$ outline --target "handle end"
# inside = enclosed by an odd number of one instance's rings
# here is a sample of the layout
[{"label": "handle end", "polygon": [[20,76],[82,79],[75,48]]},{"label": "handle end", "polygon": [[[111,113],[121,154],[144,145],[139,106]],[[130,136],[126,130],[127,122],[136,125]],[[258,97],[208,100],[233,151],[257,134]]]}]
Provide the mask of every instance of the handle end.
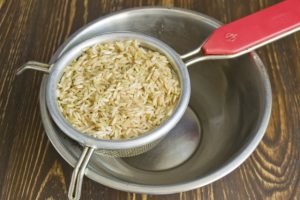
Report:
[{"label": "handle end", "polygon": [[29,69],[35,70],[38,71],[45,73],[49,73],[50,69],[50,65],[48,64],[43,63],[34,61],[28,61],[19,68],[17,69],[16,74],[16,75],[20,75],[21,74],[25,71]]}]

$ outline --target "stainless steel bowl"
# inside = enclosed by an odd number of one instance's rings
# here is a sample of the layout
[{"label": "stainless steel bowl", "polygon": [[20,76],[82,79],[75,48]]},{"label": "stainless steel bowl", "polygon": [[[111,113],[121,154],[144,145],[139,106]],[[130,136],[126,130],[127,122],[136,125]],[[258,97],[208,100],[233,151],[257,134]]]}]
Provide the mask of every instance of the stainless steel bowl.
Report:
[{"label": "stainless steel bowl", "polygon": [[[259,58],[254,52],[236,59],[223,61],[207,61],[193,65],[189,69],[191,84],[191,96],[188,110],[184,117],[159,145],[146,154],[127,159],[117,158],[109,158],[96,154],[92,156],[85,173],[90,178],[100,183],[116,189],[141,193],[164,194],[179,192],[193,189],[210,183],[226,175],[239,166],[254,150],[262,138],[267,126],[271,111],[271,90],[269,80],[264,67]],[[216,20],[202,14],[180,9],[152,8],[145,8],[123,11],[98,20],[84,27],[73,35],[56,53],[52,59],[52,63],[71,48],[85,40],[106,32],[119,31],[129,31],[145,33],[161,40],[181,54],[197,47],[201,41],[205,39],[214,29],[220,25]],[[40,101],[42,116],[45,129],[51,142],[68,163],[74,166],[82,150],[79,144],[75,143],[69,138],[64,136],[51,120],[45,104],[45,85],[47,78],[45,77],[41,86]],[[194,121],[196,125],[192,130],[180,129],[188,121]],[[196,141],[198,145],[185,155],[191,141]],[[185,159],[178,160],[183,154]],[[185,137],[177,139],[179,135]],[[155,155],[155,162],[152,161]]]}]

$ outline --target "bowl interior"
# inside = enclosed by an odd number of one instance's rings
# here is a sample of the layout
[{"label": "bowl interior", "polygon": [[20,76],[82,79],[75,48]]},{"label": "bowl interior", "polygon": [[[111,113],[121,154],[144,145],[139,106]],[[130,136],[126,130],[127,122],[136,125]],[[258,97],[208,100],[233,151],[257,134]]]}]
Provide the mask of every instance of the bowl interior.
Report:
[{"label": "bowl interior", "polygon": [[[192,156],[184,163],[172,169],[158,171],[144,170],[148,169],[141,163],[138,168],[130,164],[143,161],[143,154],[137,158],[112,159],[100,156],[99,159],[103,161],[98,163],[95,159],[94,167],[98,167],[123,180],[139,184],[168,185],[197,180],[209,175],[225,167],[229,163],[234,161],[245,149],[255,138],[258,134],[265,108],[265,97],[263,83],[261,79],[260,70],[249,56],[245,56],[238,59],[229,61],[211,61],[200,63],[189,68],[192,90],[189,106],[197,116],[201,125],[201,139],[198,147]],[[246,160],[246,157],[241,158]],[[185,134],[183,130],[182,134]]]}]

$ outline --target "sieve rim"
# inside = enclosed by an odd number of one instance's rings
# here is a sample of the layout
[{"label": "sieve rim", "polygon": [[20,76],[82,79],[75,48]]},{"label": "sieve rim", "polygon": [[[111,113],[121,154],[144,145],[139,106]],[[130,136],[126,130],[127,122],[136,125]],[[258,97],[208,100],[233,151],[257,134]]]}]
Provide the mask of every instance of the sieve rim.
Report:
[{"label": "sieve rim", "polygon": [[[162,138],[174,127],[184,114],[189,102],[191,91],[190,81],[187,68],[176,51],[160,40],[144,34],[131,32],[123,32],[111,32],[100,35],[84,41],[63,54],[60,58],[53,63],[48,78],[46,89],[46,104],[49,112],[53,120],[60,129],[69,137],[85,146],[87,146],[98,149],[104,149],[115,150],[128,149],[143,146]],[[127,40],[129,39],[135,39],[141,42],[141,45],[148,47],[151,49],[156,50],[168,57],[172,65],[176,71],[180,82],[181,90],[181,94],[173,114],[161,124],[157,127],[138,137],[125,140],[109,140],[99,139],[81,132],[72,126],[71,123],[66,120],[59,109],[57,99],[57,85],[61,77],[66,66],[73,60],[82,54],[83,50],[93,45],[110,41],[123,40]]]}]

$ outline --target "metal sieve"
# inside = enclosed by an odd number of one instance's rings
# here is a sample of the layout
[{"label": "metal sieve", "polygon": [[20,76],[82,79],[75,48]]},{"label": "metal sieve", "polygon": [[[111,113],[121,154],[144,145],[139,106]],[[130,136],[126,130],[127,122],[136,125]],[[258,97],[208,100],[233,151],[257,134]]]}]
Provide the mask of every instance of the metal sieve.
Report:
[{"label": "metal sieve", "polygon": [[[31,61],[22,66],[18,73],[19,74],[28,69],[34,69],[49,73],[46,91],[46,101],[49,112],[56,124],[62,129],[64,133],[84,146],[84,150],[74,170],[69,190],[69,199],[78,199],[80,196],[82,180],[85,168],[91,156],[94,151],[110,156],[123,157],[137,155],[146,151],[157,144],[176,124],[182,116],[187,107],[190,95],[190,87],[189,76],[186,67],[200,61],[218,59],[233,58],[242,55],[262,46],[285,36],[299,30],[300,24],[300,18],[299,9],[300,3],[295,0],[288,0],[252,15],[224,26],[216,30],[199,48],[181,56],[162,42],[146,35],[128,32],[110,33],[93,38],[81,43],[61,56],[55,63],[50,66],[49,65]],[[181,84],[182,92],[177,106],[172,116],[159,127],[140,137],[134,139],[122,141],[113,141],[101,140],[88,136],[77,131],[65,120],[59,111],[56,100],[56,85],[62,74],[64,67],[70,62],[81,54],[83,49],[98,43],[126,39],[135,39],[140,41],[143,46],[160,52],[168,57],[178,75]],[[185,63],[181,60],[197,55],[199,55]]]},{"label": "metal sieve", "polygon": [[[21,74],[25,69],[33,69],[44,72],[48,74],[48,78],[46,90],[46,102],[48,110],[53,120],[62,131],[71,138],[81,144],[84,148],[83,152],[73,172],[68,195],[70,199],[79,199],[81,190],[82,179],[88,162],[94,151],[99,154],[114,157],[123,157],[136,156],[149,150],[161,141],[177,123],[181,119],[187,108],[190,96],[190,82],[187,68],[176,52],[165,44],[157,39],[142,34],[127,32],[118,32],[114,33],[108,33],[85,41],[76,46],[64,54],[54,63],[50,65],[33,61],[26,62],[18,71],[17,74]],[[101,140],[80,132],[73,127],[63,116],[59,109],[56,95],[57,85],[63,73],[66,66],[81,55],[85,49],[94,45],[112,41],[131,40],[134,39],[140,42],[141,46],[161,53],[168,58],[175,72],[177,73],[180,84],[181,92],[178,102],[172,115],[158,127],[150,131],[139,137],[126,140]]]}]

